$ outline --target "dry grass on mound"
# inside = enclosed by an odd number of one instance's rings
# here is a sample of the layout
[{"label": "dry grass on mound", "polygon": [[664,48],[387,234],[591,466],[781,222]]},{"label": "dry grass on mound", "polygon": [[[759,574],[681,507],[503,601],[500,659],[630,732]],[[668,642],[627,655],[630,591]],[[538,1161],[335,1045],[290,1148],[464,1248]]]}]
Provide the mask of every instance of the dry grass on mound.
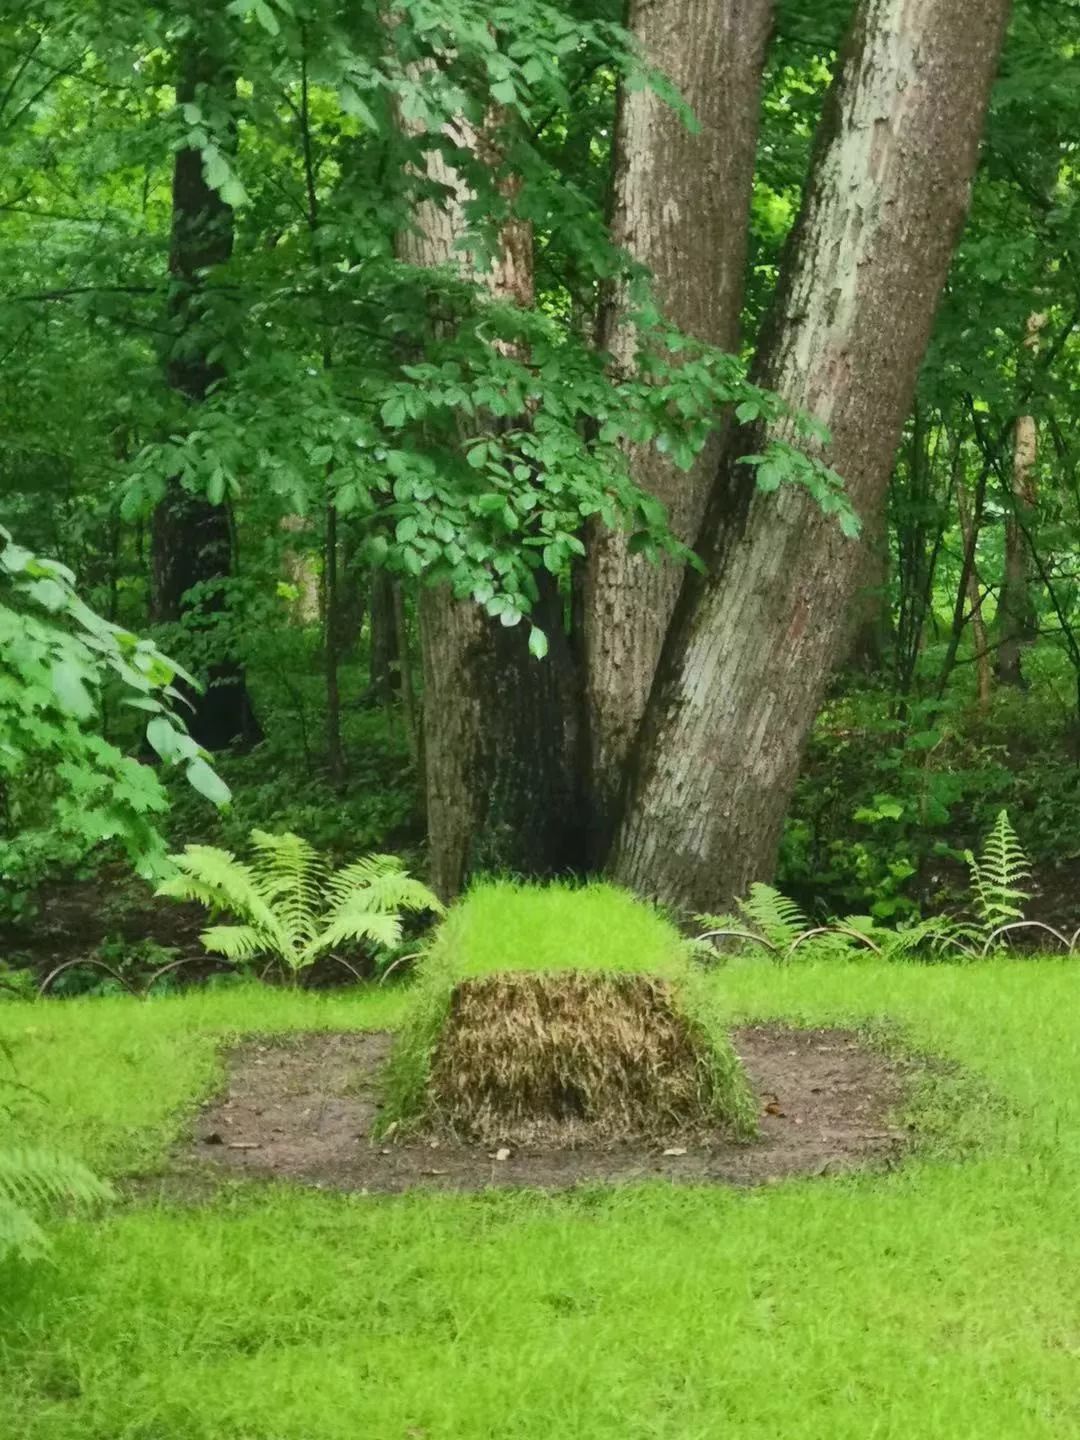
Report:
[{"label": "dry grass on mound", "polygon": [[706,1042],[676,1009],[670,983],[646,974],[564,972],[503,972],[458,983],[433,1059],[428,1089],[431,1121],[460,1137],[488,1142],[554,1140],[564,1143],[660,1136],[719,1123],[711,1098]]}]

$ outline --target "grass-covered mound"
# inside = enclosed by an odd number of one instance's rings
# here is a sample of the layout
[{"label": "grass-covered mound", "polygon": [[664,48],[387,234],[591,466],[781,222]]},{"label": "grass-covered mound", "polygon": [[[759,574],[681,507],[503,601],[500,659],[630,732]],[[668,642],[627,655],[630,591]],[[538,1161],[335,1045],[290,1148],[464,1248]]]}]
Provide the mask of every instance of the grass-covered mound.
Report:
[{"label": "grass-covered mound", "polygon": [[741,1138],[755,1133],[755,1107],[740,1064],[731,1046],[713,988],[694,970],[678,932],[653,909],[607,885],[530,887],[498,881],[478,887],[453,909],[421,963],[405,1020],[388,1069],[384,1125],[387,1130],[433,1130],[486,1142],[618,1140],[720,1127]]}]

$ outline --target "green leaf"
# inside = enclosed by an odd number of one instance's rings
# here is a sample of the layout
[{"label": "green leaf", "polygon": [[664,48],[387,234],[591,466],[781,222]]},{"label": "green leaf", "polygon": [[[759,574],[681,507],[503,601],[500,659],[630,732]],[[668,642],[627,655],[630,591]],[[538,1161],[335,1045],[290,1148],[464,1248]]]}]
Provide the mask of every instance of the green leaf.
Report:
[{"label": "green leaf", "polygon": [[60,707],[68,714],[79,720],[87,720],[94,712],[94,704],[86,687],[84,673],[79,665],[70,660],[58,659],[53,662],[51,669],[52,686]]},{"label": "green leaf", "polygon": [[257,19],[262,28],[274,37],[280,33],[280,25],[272,10],[265,0],[256,0],[253,8]]},{"label": "green leaf", "polygon": [[46,609],[52,612],[56,612],[63,608],[67,599],[67,593],[57,581],[50,579],[39,579],[27,586],[27,592]]},{"label": "green leaf", "polygon": [[231,175],[219,188],[219,192],[225,203],[235,208],[248,202],[248,194],[242,182],[235,175]]},{"label": "green leaf", "polygon": [[535,626],[531,628],[528,645],[530,653],[537,659],[543,659],[548,653],[549,646],[546,634]]},{"label": "green leaf", "polygon": [[778,489],[784,478],[783,472],[779,464],[771,460],[759,465],[756,474],[756,485],[758,490],[765,493],[773,492]]},{"label": "green leaf", "polygon": [[225,805],[231,800],[231,793],[229,788],[204,759],[196,756],[188,765],[185,772],[187,779],[194,789],[217,806]]},{"label": "green leaf", "polygon": [[208,146],[203,152],[204,177],[207,185],[216,191],[220,191],[221,187],[229,180],[231,172],[228,163],[216,146]]}]

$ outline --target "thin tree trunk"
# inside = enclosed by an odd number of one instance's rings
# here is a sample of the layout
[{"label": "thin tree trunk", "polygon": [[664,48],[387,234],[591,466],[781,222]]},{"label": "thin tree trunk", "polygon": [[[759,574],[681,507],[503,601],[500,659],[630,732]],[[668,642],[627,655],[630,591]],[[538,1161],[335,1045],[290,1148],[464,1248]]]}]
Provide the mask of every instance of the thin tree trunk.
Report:
[{"label": "thin tree trunk", "polygon": [[[1035,614],[1031,591],[1028,536],[1036,500],[1036,468],[1038,457],[1038,433],[1036,418],[1029,413],[1017,417],[1013,429],[1013,455],[1010,502],[1006,515],[1004,579],[999,601],[1000,631],[997,664],[998,678],[1003,683],[1023,688],[1022,649],[1035,637]],[[1043,313],[1032,313],[1028,319],[1019,369],[1030,387],[1041,334],[1049,318]]]},{"label": "thin tree trunk", "polygon": [[402,582],[395,582],[392,589],[392,600],[399,683],[402,705],[403,720],[410,752],[414,761],[419,759],[419,732],[417,722],[412,662]]},{"label": "thin tree trunk", "polygon": [[1022,648],[1032,640],[1034,630],[1028,546],[1025,535],[1036,500],[1035,471],[1038,455],[1038,433],[1034,415],[1021,415],[1014,424],[1010,508],[1006,515],[1004,576],[999,605],[1000,636],[997,657],[997,674],[1001,683],[1021,687],[1025,684],[1022,669]]},{"label": "thin tree trunk", "polygon": [[[210,332],[201,297],[206,272],[230,259],[233,243],[233,211],[204,180],[201,150],[181,148],[174,160],[169,268],[173,281],[172,314],[181,329],[167,363],[168,384],[196,406],[225,375],[221,365],[208,358],[220,337]],[[157,622],[174,622],[190,617],[210,627],[225,608],[224,586],[233,572],[233,545],[228,507],[186,491],[178,478],[171,480],[154,514],[151,549],[151,613]],[[194,708],[188,723],[192,734],[206,749],[219,750],[236,741],[251,742],[259,735],[240,663],[228,656],[210,665],[206,690],[193,697]],[[195,102],[203,87],[227,98],[236,86],[226,60],[201,46],[197,38],[187,40],[178,58],[176,105]]]},{"label": "thin tree trunk", "polygon": [[[282,567],[288,582],[296,592],[295,597],[290,603],[290,616],[294,624],[301,626],[312,626],[320,619],[319,579],[316,553],[302,544],[286,542],[282,554]],[[310,520],[296,513],[282,517],[281,528],[286,535],[301,537],[311,530]]]},{"label": "thin tree trunk", "polygon": [[875,533],[865,531],[859,540],[862,548],[852,613],[851,638],[848,647],[849,665],[867,676],[877,675],[883,670],[890,642],[891,614],[888,589],[889,575],[888,529],[886,515],[883,509]]},{"label": "thin tree trunk", "polygon": [[[989,707],[991,698],[991,665],[987,630],[982,611],[983,599],[976,568],[973,563],[963,567],[966,573],[966,599],[969,610],[976,655],[978,705],[984,713]],[[962,475],[958,473],[956,480],[956,497],[965,557],[976,554],[978,537],[971,499]]]},{"label": "thin tree trunk", "polygon": [[[773,0],[629,0],[627,22],[648,60],[674,82],[701,126],[694,134],[681,116],[651,89],[622,90],[619,97],[614,147],[612,238],[653,273],[656,295],[668,319],[687,333],[730,352],[737,348],[744,281],[749,205],[757,142],[762,71]],[[630,552],[626,533],[592,526],[584,580],[584,639],[595,860],[602,860],[610,844],[627,761],[645,706],[681,581],[680,566],[654,563]],[[718,430],[688,473],[680,470],[649,445],[630,449],[630,470],[637,484],[665,504],[674,533],[693,544],[719,458],[721,438]],[[602,314],[600,340],[619,372],[634,373],[638,337],[625,312],[627,296],[619,293]]]},{"label": "thin tree trunk", "polygon": [[[894,454],[953,249],[966,212],[986,106],[1009,5],[1007,0],[861,0],[819,136],[811,178],[755,373],[795,407],[813,413],[831,429],[828,462],[844,477],[850,502],[872,530],[884,502]],[[725,907],[753,881],[769,877],[806,739],[843,636],[860,552],[802,488],[788,485],[770,494],[755,492],[753,473],[736,462],[772,437],[757,427],[734,435],[709,505],[699,542],[709,574],[687,574],[647,711],[628,809],[611,866],[616,879],[683,909],[702,911]]]},{"label": "thin tree trunk", "polygon": [[390,707],[393,693],[399,682],[399,674],[396,667],[398,657],[394,612],[393,579],[385,569],[378,567],[372,571],[369,631],[370,641],[369,668],[369,681],[372,692],[385,707]]},{"label": "thin tree trunk", "polygon": [[327,708],[326,731],[328,767],[331,784],[340,785],[344,775],[344,762],[341,731],[341,716],[339,674],[340,617],[338,603],[338,551],[336,506],[331,501],[326,508],[326,525],[324,567],[324,646]]}]

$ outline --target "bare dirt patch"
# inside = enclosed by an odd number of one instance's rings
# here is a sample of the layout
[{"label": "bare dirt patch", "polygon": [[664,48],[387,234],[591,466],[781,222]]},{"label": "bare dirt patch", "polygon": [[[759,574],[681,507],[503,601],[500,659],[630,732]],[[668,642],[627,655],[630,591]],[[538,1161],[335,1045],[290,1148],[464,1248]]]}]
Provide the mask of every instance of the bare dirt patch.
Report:
[{"label": "bare dirt patch", "polygon": [[687,1183],[762,1184],[797,1175],[830,1174],[898,1159],[908,1138],[894,1119],[911,1075],[911,1065],[882,1056],[852,1031],[761,1025],[738,1029],[732,1037],[760,1103],[761,1138],[745,1145],[723,1137],[673,1133],[656,1142],[556,1147],[539,1144],[514,1148],[454,1143],[445,1139],[394,1143],[371,1140],[379,1103],[379,1076],[393,1039],[381,1031],[255,1038],[231,1050],[227,1092],[201,1112],[189,1156],[245,1175],[294,1180],[356,1192],[401,1192],[413,1189],[474,1190],[495,1187],[561,1188],[584,1183],[661,1179]]}]

